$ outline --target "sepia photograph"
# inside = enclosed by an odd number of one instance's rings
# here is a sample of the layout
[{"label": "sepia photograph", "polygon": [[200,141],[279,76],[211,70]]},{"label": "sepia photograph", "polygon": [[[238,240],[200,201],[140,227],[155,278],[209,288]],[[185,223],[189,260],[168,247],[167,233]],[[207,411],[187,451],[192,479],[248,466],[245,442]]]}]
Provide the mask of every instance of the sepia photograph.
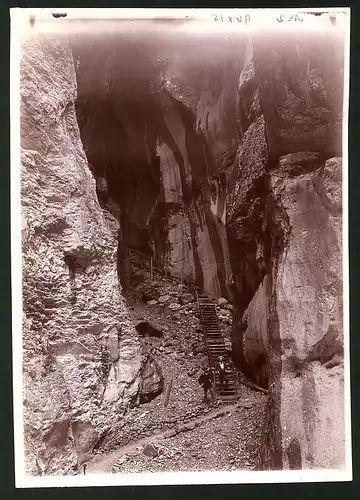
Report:
[{"label": "sepia photograph", "polygon": [[15,9],[11,9],[11,208],[15,473],[17,487],[352,481],[349,344],[348,249],[348,117],[350,9],[249,10],[167,9]]}]

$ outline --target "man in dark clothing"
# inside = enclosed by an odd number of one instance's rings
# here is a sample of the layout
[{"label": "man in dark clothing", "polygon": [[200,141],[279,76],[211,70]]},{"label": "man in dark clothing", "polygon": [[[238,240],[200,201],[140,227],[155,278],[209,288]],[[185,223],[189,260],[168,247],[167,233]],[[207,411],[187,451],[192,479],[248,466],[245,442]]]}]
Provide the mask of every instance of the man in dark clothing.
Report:
[{"label": "man in dark clothing", "polygon": [[198,379],[199,384],[203,386],[204,392],[204,398],[205,402],[207,399],[207,395],[208,391],[209,391],[213,400],[214,401],[215,401],[215,397],[214,395],[212,383],[213,381],[213,376],[211,370],[208,368],[203,371],[203,372]]}]

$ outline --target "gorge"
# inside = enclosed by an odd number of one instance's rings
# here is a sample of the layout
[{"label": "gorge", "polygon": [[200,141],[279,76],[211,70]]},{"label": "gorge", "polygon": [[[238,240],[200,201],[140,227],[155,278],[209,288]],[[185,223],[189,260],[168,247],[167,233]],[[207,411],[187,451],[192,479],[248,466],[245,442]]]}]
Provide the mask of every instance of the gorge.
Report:
[{"label": "gorge", "polygon": [[342,187],[343,39],[336,30],[314,33],[308,37],[294,32],[286,36],[191,34],[154,25],[147,28],[87,30],[36,34],[23,40],[21,60],[21,160],[22,192],[24,405],[26,465],[29,474],[74,474],[91,455],[94,448],[139,397],[142,368],[140,336],[131,318],[125,292],[131,288],[132,274],[129,249],[148,256],[157,268],[215,299],[224,298],[232,305],[232,358],[238,370],[268,393],[265,422],[262,430],[261,463],[262,469],[343,468],[345,459],[342,273]]}]

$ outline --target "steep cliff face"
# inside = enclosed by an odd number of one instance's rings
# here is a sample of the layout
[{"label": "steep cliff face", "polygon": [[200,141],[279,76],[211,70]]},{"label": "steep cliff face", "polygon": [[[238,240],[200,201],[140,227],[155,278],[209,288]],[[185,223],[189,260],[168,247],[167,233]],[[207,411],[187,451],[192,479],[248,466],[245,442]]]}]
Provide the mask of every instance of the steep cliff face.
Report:
[{"label": "steep cliff face", "polygon": [[[198,131],[207,142],[208,177],[222,195],[227,244],[229,251],[231,277],[227,284],[234,304],[233,325],[233,357],[242,370],[258,384],[270,388],[269,417],[264,465],[271,467],[342,467],[344,456],[332,454],[325,435],[334,437],[340,449],[344,449],[342,370],[341,245],[341,176],[341,153],[343,54],[343,41],[336,35],[326,32],[308,38],[294,34],[284,43],[284,36],[267,38],[254,35],[246,44],[239,43],[237,57],[222,61],[210,69],[214,76],[211,80],[204,68],[196,114]],[[331,392],[338,402],[332,420],[326,415],[327,397]],[[311,354],[313,349],[327,352],[316,357]],[[323,359],[327,359],[331,368],[324,368]],[[306,312],[308,301],[314,305]],[[171,93],[177,97],[181,89]],[[296,296],[304,288],[304,295]]]},{"label": "steep cliff face", "polygon": [[23,41],[21,64],[21,142],[23,281],[23,358],[26,467],[29,474],[69,474],[88,458],[94,445],[111,424],[118,421],[129,401],[137,395],[140,356],[137,332],[129,321],[118,280],[116,261],[118,222],[110,214],[102,211],[97,200],[95,185],[81,142],[75,113],[76,81],[73,58],[67,40],[58,36],[38,35]]},{"label": "steep cliff face", "polygon": [[[285,46],[274,39],[270,45],[259,39],[249,41],[245,63],[239,79],[240,119],[240,139],[233,171],[227,186],[227,229],[233,275],[234,304],[233,347],[239,363],[248,374],[263,386],[270,384],[268,424],[264,449],[264,465],[279,468],[343,467],[344,462],[342,322],[341,159],[332,157],[341,154],[342,74],[342,40],[330,37],[334,60],[320,59],[319,54],[327,54],[324,45],[327,41],[320,37],[311,40],[312,44],[295,37]],[[331,418],[328,414],[330,393],[336,402]],[[331,452],[330,438],[335,441],[339,451]]]},{"label": "steep cliff face", "polygon": [[300,155],[288,155],[280,159],[279,168],[271,172],[271,184],[272,192],[281,210],[281,222],[284,226],[285,240],[284,248],[272,269],[272,290],[270,318],[271,326],[272,348],[270,358],[272,365],[271,379],[274,393],[273,405],[278,409],[278,422],[270,425],[279,425],[281,430],[281,440],[274,443],[281,451],[282,466],[286,468],[315,467],[342,468],[344,464],[345,431],[344,424],[342,273],[342,225],[341,221],[342,163],[340,158],[329,159],[320,167],[312,162],[299,165]]},{"label": "steep cliff face", "polygon": [[[107,179],[110,195],[121,211],[122,243],[125,247],[134,248],[152,256],[156,264],[168,270],[173,276],[192,279],[199,287],[216,296],[229,296],[228,282],[230,275],[230,267],[225,225],[225,184],[223,178],[219,179],[208,149],[208,143],[196,124],[197,118],[193,109],[173,96],[178,95],[171,86],[154,88],[154,84],[160,77],[154,65],[135,45],[109,37],[100,37],[97,52],[90,63],[89,46],[76,40],[72,41],[73,52],[79,64],[78,72],[79,97],[76,105],[81,134],[87,156],[94,169],[95,176],[103,176]],[[117,54],[112,58],[104,54]]]}]

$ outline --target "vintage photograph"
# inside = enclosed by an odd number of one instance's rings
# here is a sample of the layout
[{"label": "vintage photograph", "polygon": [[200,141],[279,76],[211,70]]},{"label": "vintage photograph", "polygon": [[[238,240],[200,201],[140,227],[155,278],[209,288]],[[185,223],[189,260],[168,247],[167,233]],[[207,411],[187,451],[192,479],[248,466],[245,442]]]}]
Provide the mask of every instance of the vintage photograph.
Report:
[{"label": "vintage photograph", "polygon": [[74,485],[171,483],[176,472],[176,483],[231,482],[250,482],[290,480],[346,480],[352,479],[351,458],[348,301],[347,136],[350,8],[326,10],[239,10],[69,9],[59,13],[46,9],[11,9],[12,122],[12,262],[16,486]]}]

